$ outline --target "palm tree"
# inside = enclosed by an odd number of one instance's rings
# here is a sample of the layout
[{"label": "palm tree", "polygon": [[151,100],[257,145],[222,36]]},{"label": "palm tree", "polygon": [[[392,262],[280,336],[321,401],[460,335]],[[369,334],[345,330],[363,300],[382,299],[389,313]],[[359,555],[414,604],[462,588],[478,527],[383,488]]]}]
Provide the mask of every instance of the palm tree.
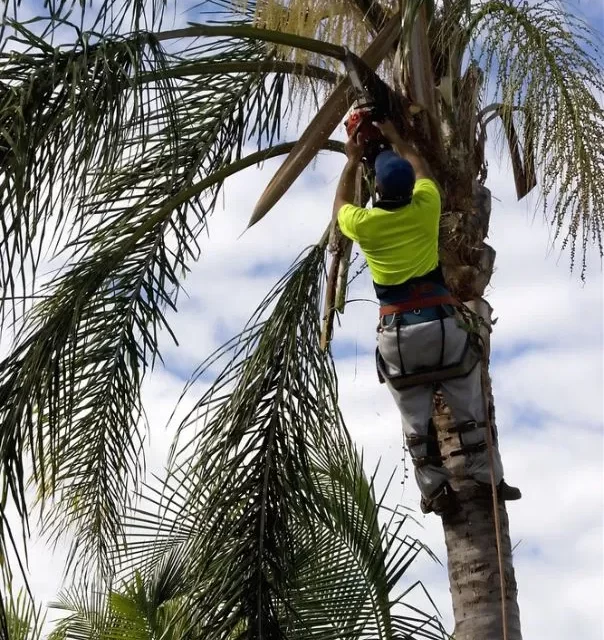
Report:
[{"label": "palm tree", "polygon": [[[70,22],[74,2],[51,2],[38,36],[5,5],[5,14],[4,63],[0,71],[1,261],[2,327],[13,321],[18,329],[16,345],[0,365],[0,450],[3,505],[10,499],[27,527],[26,485],[28,464],[50,536],[60,537],[67,522],[75,534],[70,560],[75,568],[96,564],[108,576],[130,532],[123,519],[141,475],[144,413],[139,394],[142,378],[160,357],[157,332],[170,329],[164,311],[176,308],[178,294],[225,178],[268,157],[291,153],[254,212],[254,222],[264,215],[320,148],[342,149],[330,136],[350,104],[347,80],[341,77],[344,45],[361,56],[367,68],[366,81],[391,99],[397,124],[429,160],[446,194],[442,227],[442,260],[447,280],[457,296],[487,317],[483,294],[493,270],[494,250],[485,244],[490,208],[484,152],[487,124],[499,120],[510,150],[519,198],[539,183],[546,215],[574,260],[593,238],[602,253],[602,109],[594,97],[603,87],[594,34],[581,20],[551,3],[455,0],[302,2],[218,0],[207,4],[213,23],[163,30],[163,1],[104,2],[94,15],[84,6],[82,21]],[[173,452],[169,479],[186,469],[198,480],[185,497],[207,525],[193,554],[216,550],[201,575],[222,599],[196,589],[196,614],[218,634],[243,628],[249,637],[283,637],[297,573],[291,542],[301,519],[329,522],[328,507],[315,497],[330,448],[325,426],[336,424],[335,442],[349,452],[337,405],[336,381],[329,356],[321,351],[318,304],[327,234],[291,271],[245,331],[225,348],[235,355],[197,407],[204,447],[197,447],[185,425]],[[444,522],[457,638],[521,638],[506,513],[477,499],[459,478],[464,517]],[[280,130],[290,101],[308,99],[330,95],[298,143],[281,143]],[[346,245],[339,240],[328,272],[325,343],[331,335],[336,283],[346,283]],[[62,264],[52,280],[35,284],[46,249]],[[224,584],[224,570],[244,558],[249,563],[235,586]],[[440,400],[434,410],[443,446],[447,448],[448,413]],[[52,38],[59,28],[74,39],[69,46],[54,46]],[[11,537],[2,518],[1,553],[7,555]],[[499,514],[502,558],[497,557],[495,513]],[[500,576],[505,598],[484,576]],[[225,558],[212,544],[229,539]],[[248,141],[256,143],[258,152],[243,155]],[[281,305],[282,315],[270,315],[270,305]],[[370,71],[380,66],[385,85]],[[223,603],[237,601],[236,614]]]}]

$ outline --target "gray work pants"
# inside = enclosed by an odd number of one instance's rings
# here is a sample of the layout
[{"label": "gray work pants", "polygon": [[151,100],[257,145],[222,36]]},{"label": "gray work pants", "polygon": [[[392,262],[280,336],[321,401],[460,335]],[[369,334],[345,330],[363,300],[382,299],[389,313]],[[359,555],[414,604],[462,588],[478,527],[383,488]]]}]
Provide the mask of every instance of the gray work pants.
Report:
[{"label": "gray work pants", "polygon": [[[406,373],[411,373],[422,367],[437,366],[440,360],[442,340],[441,322],[437,320],[416,324],[400,325],[397,332],[396,324],[381,327],[378,332],[378,347],[390,375],[401,375],[401,358]],[[446,380],[439,384],[456,424],[474,421],[482,424],[486,419],[481,384],[481,368],[478,364],[467,377]],[[395,389],[387,383],[401,413],[404,436],[427,436],[433,408],[433,385],[422,385],[400,390]],[[454,316],[443,319],[444,337],[443,365],[447,365],[458,361],[463,351],[467,335],[465,330],[458,325]],[[427,499],[433,496],[450,475],[447,469],[436,464],[416,465],[415,476],[422,495]],[[484,483],[490,483],[488,450],[465,454],[465,469],[467,476]],[[486,433],[484,426],[462,434],[463,445],[485,443]],[[428,444],[409,446],[412,459],[417,460],[428,455]],[[499,452],[495,445],[494,458],[495,479],[498,484],[504,476]]]}]

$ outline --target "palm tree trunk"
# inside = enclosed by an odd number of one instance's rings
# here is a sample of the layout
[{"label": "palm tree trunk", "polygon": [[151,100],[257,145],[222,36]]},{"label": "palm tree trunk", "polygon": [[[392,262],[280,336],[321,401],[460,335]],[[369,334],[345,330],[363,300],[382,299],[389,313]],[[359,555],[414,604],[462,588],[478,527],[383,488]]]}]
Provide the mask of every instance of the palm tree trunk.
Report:
[{"label": "palm tree trunk", "polygon": [[[460,513],[450,518],[442,518],[448,557],[448,569],[455,623],[454,640],[503,640],[502,609],[496,536],[496,532],[491,501],[476,495],[474,482],[463,479],[463,461],[457,456],[453,465],[447,465],[455,475],[452,484],[458,492],[462,506]],[[507,621],[507,640],[522,640],[517,595],[517,587],[513,565],[507,511],[502,503],[499,508],[506,589]],[[441,397],[436,400],[434,418],[443,455],[447,455],[458,446],[457,436],[453,437],[445,431],[453,425],[449,411]]]},{"label": "palm tree trunk", "polygon": [[[458,492],[462,508],[454,517],[442,518],[448,557],[448,569],[455,623],[454,640],[522,640],[514,570],[507,512],[503,503],[499,507],[507,615],[507,638],[503,637],[502,598],[494,516],[491,499],[477,495],[475,482],[464,477],[464,456],[449,457],[450,452],[459,446],[457,435],[448,433],[447,429],[453,426],[451,414],[441,395],[437,393],[433,417],[439,437],[442,456],[447,456],[445,464],[453,474],[452,485]],[[483,316],[490,325],[490,306],[481,298],[493,272],[494,252],[483,240],[487,233],[490,210],[490,192],[477,184],[475,188],[474,208],[471,212],[444,214],[441,229],[441,258],[447,280],[458,296]],[[490,406],[490,414],[494,420],[493,400],[488,372],[488,347],[487,362],[484,369]],[[483,336],[488,341],[488,331],[484,330]]]}]

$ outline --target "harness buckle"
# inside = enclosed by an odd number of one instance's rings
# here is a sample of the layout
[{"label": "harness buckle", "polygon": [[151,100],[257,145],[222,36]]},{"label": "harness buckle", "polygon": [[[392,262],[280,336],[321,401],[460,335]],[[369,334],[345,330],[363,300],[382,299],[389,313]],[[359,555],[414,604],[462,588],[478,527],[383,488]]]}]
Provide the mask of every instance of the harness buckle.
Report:
[{"label": "harness buckle", "polygon": [[398,317],[396,313],[386,315],[380,318],[380,329],[389,329],[393,327],[397,321]]}]

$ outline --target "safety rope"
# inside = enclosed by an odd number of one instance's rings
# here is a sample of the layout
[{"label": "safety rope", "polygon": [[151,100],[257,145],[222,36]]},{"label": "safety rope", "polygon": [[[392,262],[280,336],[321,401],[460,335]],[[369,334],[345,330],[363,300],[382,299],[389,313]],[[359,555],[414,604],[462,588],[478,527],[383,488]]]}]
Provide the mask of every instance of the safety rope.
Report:
[{"label": "safety rope", "polygon": [[490,406],[487,389],[488,365],[486,344],[484,339],[480,336],[483,343],[483,357],[481,363],[481,383],[486,425],[486,436],[492,496],[492,503],[493,509],[500,583],[501,602],[502,624],[503,640],[508,640],[508,623],[507,612],[506,583],[504,569],[504,563],[502,543],[501,526],[498,495],[494,469],[494,444],[491,420]]}]

